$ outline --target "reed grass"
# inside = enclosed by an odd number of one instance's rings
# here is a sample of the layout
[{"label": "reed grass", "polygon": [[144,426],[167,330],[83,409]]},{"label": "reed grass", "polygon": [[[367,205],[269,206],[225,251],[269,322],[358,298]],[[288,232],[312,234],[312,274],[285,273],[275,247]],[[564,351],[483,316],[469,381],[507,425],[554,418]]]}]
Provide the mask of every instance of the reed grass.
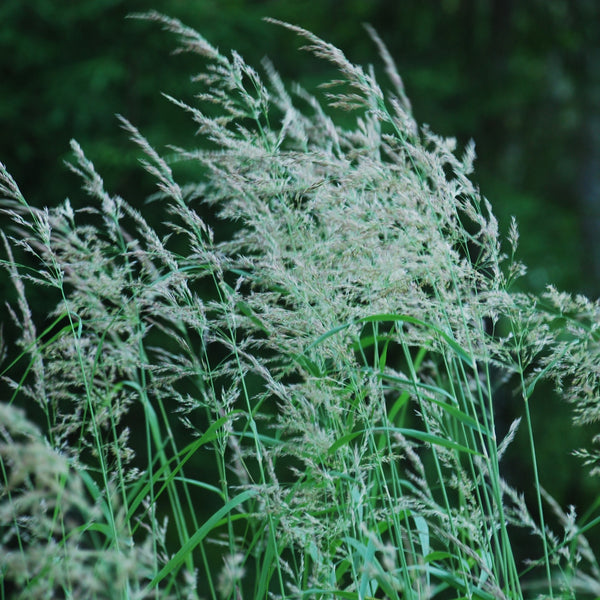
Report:
[{"label": "reed grass", "polygon": [[[21,333],[0,367],[7,394],[0,405],[0,598],[241,598],[450,599],[594,598],[600,596],[600,568],[585,533],[598,524],[597,506],[579,518],[572,507],[563,509],[544,492],[529,405],[541,380],[551,380],[573,407],[576,422],[595,423],[599,414],[599,305],[549,288],[541,298],[513,291],[513,283],[525,270],[515,259],[518,236],[515,223],[503,240],[490,205],[470,180],[475,154],[472,144],[458,157],[455,142],[416,124],[401,80],[385,47],[371,28],[392,92],[381,89],[372,70],[352,64],[339,49],[298,27],[274,21],[304,39],[308,51],[339,69],[339,79],[324,86],[326,105],[298,85],[288,89],[268,61],[261,74],[234,52],[227,56],[179,21],[153,13],[136,16],[159,23],[178,37],[179,50],[200,55],[204,71],[193,79],[203,88],[193,105],[168,98],[190,114],[202,142],[191,148],[172,147],[164,159],[125,117],[120,123],[143,154],[142,166],[156,180],[158,191],[143,211],[106,191],[101,177],[75,141],[71,168],[81,177],[90,204],[75,211],[68,200],[54,208],[30,207],[4,166],[0,171],[5,259],[17,299],[6,318]],[[530,439],[531,489],[517,491],[506,483],[504,453],[516,434]],[[509,395],[523,414],[508,427],[496,422],[498,394]],[[197,180],[178,183],[172,171],[180,160],[197,166]],[[48,312],[36,320],[28,299],[34,287],[42,288]],[[598,472],[598,450],[578,450],[593,472]],[[234,222],[236,232],[222,240],[215,229]],[[208,206],[219,215],[211,225],[203,217]],[[526,548],[516,547],[516,531],[528,540]],[[156,211],[162,216],[156,227],[148,222]],[[341,126],[332,115],[348,111]]]}]

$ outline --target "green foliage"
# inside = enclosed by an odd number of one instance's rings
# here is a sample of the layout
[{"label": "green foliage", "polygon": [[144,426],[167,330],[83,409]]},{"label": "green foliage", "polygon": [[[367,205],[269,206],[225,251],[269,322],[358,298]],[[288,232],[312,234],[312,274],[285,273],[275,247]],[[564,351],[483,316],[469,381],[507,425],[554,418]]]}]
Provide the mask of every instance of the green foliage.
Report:
[{"label": "green foliage", "polygon": [[[24,598],[328,598],[469,598],[478,599],[598,596],[600,567],[584,535],[598,522],[595,506],[580,519],[572,508],[565,511],[543,490],[530,407],[541,381],[553,381],[573,405],[578,423],[598,420],[600,306],[550,289],[540,298],[510,290],[524,268],[513,260],[518,236],[514,222],[504,243],[491,207],[472,182],[473,146],[457,157],[454,142],[417,125],[389,52],[371,29],[393,92],[384,94],[373,73],[350,62],[337,47],[296,26],[278,24],[298,34],[309,50],[338,70],[337,80],[326,86],[329,109],[298,85],[289,91],[268,61],[262,76],[234,51],[229,57],[181,22],[154,13],[145,16],[177,35],[181,50],[202,56],[206,68],[196,79],[203,91],[192,104],[170,98],[192,118],[204,142],[200,148],[174,148],[167,162],[126,118],[120,123],[144,154],[143,165],[159,187],[152,199],[165,217],[158,232],[132,204],[108,193],[93,164],[73,141],[73,166],[91,200],[75,210],[68,200],[53,210],[31,207],[3,165],[0,175],[6,261],[17,299],[8,317],[20,331],[19,352],[2,365],[9,398],[0,405],[0,512],[3,524],[0,572],[4,592]],[[516,435],[525,435],[532,473],[531,506],[504,479],[502,458]],[[526,424],[519,433],[519,419],[503,430],[497,422],[497,397],[502,391],[521,403]],[[34,286],[43,288],[50,320],[40,333],[27,301]],[[217,212],[218,222],[237,225],[231,236],[212,229],[200,215],[206,206]],[[196,178],[180,185],[171,168],[182,161],[193,165]],[[579,452],[595,472],[600,456],[590,447]],[[525,537],[530,563],[521,563],[516,532]],[[347,110],[342,127],[327,114]],[[16,257],[16,250],[36,264],[32,270]]]}]

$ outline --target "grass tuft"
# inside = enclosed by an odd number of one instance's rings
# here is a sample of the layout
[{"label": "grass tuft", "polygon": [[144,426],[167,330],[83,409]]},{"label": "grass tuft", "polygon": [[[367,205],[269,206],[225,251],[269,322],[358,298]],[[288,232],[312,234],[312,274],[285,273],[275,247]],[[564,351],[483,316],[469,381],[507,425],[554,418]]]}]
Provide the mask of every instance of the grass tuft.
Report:
[{"label": "grass tuft", "polygon": [[[30,207],[6,169],[0,165],[4,262],[18,298],[6,317],[21,335],[0,368],[8,392],[0,406],[1,598],[192,598],[497,599],[598,597],[600,567],[584,534],[598,523],[597,506],[579,518],[571,507],[564,510],[542,489],[530,406],[540,380],[551,380],[573,406],[576,423],[594,423],[599,418],[599,304],[549,289],[541,299],[512,291],[511,284],[525,269],[514,259],[518,237],[515,223],[503,241],[490,205],[470,180],[475,154],[471,143],[459,157],[454,142],[416,124],[400,77],[378,35],[369,27],[393,91],[384,93],[372,72],[350,62],[340,50],[297,26],[272,21],[303,38],[306,50],[338,68],[339,79],[325,85],[325,104],[297,85],[289,91],[268,61],[261,74],[234,52],[227,56],[177,20],[150,12],[140,17],[158,23],[177,37],[180,51],[200,54],[206,65],[195,81],[204,87],[193,106],[167,97],[190,115],[203,142],[195,148],[172,147],[170,159],[163,158],[131,123],[121,116],[121,124],[143,155],[142,166],[156,181],[161,222],[155,226],[132,204],[105,191],[102,179],[75,141],[71,169],[80,176],[90,204],[75,211],[67,200],[54,209]],[[530,439],[531,490],[514,490],[505,480],[504,452],[518,434]],[[499,393],[521,402],[524,418],[507,425],[496,422]],[[34,285],[44,289],[47,324],[41,331],[28,301]],[[220,221],[236,224],[232,236],[216,235],[202,216],[204,206],[213,207]],[[198,181],[176,182],[172,167],[179,160],[197,165]],[[599,451],[578,450],[593,472],[598,473]],[[328,113],[332,108],[348,111],[342,127]],[[527,538],[527,562],[518,542]]]}]

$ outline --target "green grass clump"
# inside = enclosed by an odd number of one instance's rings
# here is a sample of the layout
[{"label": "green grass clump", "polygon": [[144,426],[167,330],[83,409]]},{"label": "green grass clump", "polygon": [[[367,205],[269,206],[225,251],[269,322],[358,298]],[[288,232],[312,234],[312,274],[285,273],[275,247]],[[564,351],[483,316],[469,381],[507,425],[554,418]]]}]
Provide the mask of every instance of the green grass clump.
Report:
[{"label": "green grass clump", "polygon": [[[543,299],[509,291],[524,268],[513,260],[518,235],[513,225],[504,250],[491,208],[472,183],[473,147],[457,158],[454,142],[417,126],[391,58],[373,31],[393,92],[383,93],[372,72],[350,63],[341,51],[298,27],[281,24],[302,37],[313,54],[335,65],[341,78],[326,86],[328,106],[348,112],[340,126],[314,96],[297,86],[288,91],[269,62],[262,77],[234,51],[228,58],[180,22],[153,13],[146,16],[178,35],[182,50],[205,58],[205,71],[195,79],[204,87],[193,106],[171,99],[189,113],[203,139],[201,149],[172,148],[170,160],[163,159],[126,119],[121,124],[145,155],[143,165],[159,185],[153,206],[162,221],[153,227],[133,205],[106,192],[101,178],[75,141],[73,170],[81,176],[91,204],[75,211],[68,200],[53,210],[30,207],[5,169],[0,172],[6,260],[17,298],[6,319],[20,329],[19,351],[4,361],[1,374],[9,392],[0,406],[0,512],[1,516],[0,598],[189,598],[500,599],[600,596],[598,560],[583,534],[599,520],[591,511],[584,520],[560,508],[544,491],[539,478],[529,403],[539,380],[553,379],[584,423],[599,419],[599,305],[549,289]],[[505,428],[495,422],[500,392],[522,406],[533,476],[530,502],[505,482],[503,456],[519,428],[520,419]],[[42,332],[28,305],[31,286],[41,286],[48,309]],[[198,180],[181,185],[169,166],[179,160],[197,165]],[[216,235],[201,215],[209,206],[230,236]],[[579,451],[596,471],[599,453],[587,449]]]}]

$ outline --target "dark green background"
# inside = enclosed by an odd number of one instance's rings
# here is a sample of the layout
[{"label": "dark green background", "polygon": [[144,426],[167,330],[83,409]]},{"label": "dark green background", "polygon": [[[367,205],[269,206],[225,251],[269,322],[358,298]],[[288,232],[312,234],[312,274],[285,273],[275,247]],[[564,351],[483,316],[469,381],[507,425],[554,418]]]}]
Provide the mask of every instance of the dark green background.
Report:
[{"label": "dark green background", "polygon": [[[521,233],[521,257],[530,267],[520,287],[539,292],[549,282],[569,291],[598,296],[600,283],[600,7],[598,0],[352,0],[344,1],[324,0],[81,0],[1,0],[0,5],[0,156],[32,205],[55,205],[69,195],[76,206],[84,200],[76,179],[60,162],[69,158],[68,140],[76,138],[104,177],[108,188],[141,208],[145,197],[154,190],[154,182],[135,165],[139,155],[113,116],[119,112],[136,124],[160,152],[168,143],[191,146],[195,125],[160,95],[160,91],[189,100],[194,92],[189,76],[202,69],[202,60],[188,56],[169,56],[175,41],[156,24],[125,19],[128,13],[154,9],[182,19],[223,51],[236,48],[255,67],[266,54],[287,80],[296,79],[309,88],[334,75],[328,67],[298,49],[299,41],[289,32],[260,20],[267,15],[300,25],[341,47],[352,61],[377,64],[377,52],[361,25],[367,21],[377,29],[397,62],[418,120],[430,124],[434,132],[457,137],[461,146],[473,137],[477,145],[476,178],[507,232],[510,215],[517,216]],[[565,450],[592,436],[569,427],[569,413],[547,389],[534,402],[536,437],[545,485],[564,503],[588,504],[597,494],[597,481],[589,479]],[[515,479],[525,486],[532,473],[518,439],[510,465]],[[520,413],[519,406],[505,408],[508,415]],[[154,203],[143,210],[159,211]]]},{"label": "dark green background", "polygon": [[74,180],[59,163],[68,156],[68,139],[77,138],[114,190],[132,201],[148,191],[138,186],[148,184],[132,167],[136,153],[120,130],[113,115],[120,112],[138,126],[158,146],[189,141],[194,126],[160,95],[161,91],[190,98],[189,75],[202,65],[189,57],[169,56],[174,41],[154,24],[125,19],[127,13],[155,9],[180,18],[225,51],[234,48],[255,65],[267,54],[286,77],[308,84],[320,82],[326,67],[298,50],[293,34],[260,20],[268,15],[302,25],[341,47],[353,61],[377,63],[376,51],[361,25],[368,21],[379,31],[397,61],[418,118],[441,134],[456,136],[461,144],[474,137],[478,148],[477,178],[505,227],[511,214],[518,217],[522,234],[522,257],[531,267],[524,285],[539,291],[550,281],[562,288],[597,295],[600,289],[599,210],[597,169],[600,140],[600,60],[600,4],[594,0],[406,0],[292,1],[190,0],[87,0],[75,3],[65,0],[3,0],[0,4],[0,160],[5,162],[33,204],[54,204],[73,192]]}]

